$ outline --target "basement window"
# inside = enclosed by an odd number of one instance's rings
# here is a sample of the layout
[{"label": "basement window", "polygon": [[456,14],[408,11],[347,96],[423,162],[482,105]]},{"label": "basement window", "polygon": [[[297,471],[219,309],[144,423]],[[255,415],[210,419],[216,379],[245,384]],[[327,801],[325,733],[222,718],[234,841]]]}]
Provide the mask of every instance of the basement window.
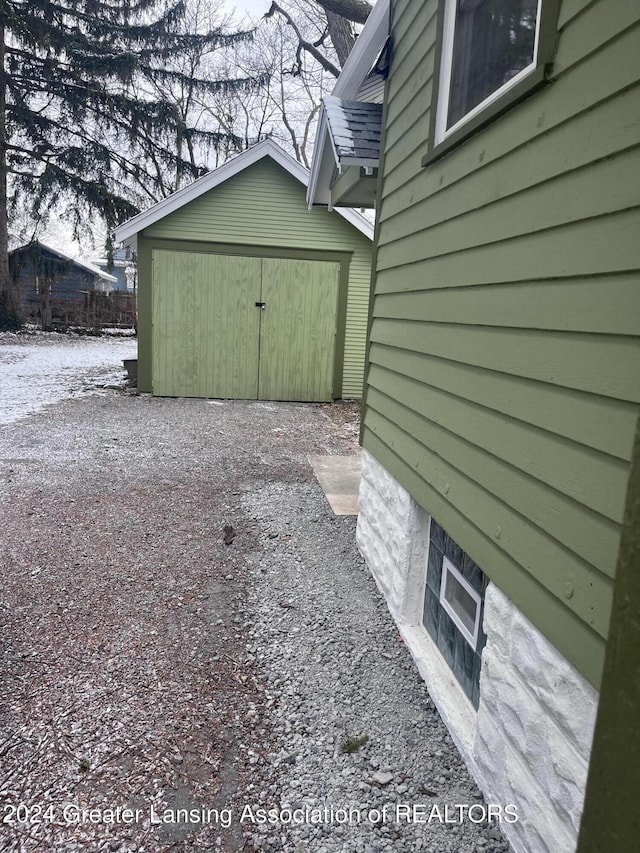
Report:
[{"label": "basement window", "polygon": [[486,640],[482,625],[485,591],[489,580],[479,567],[432,517],[430,521],[429,542],[422,624],[470,701],[477,709],[479,702],[479,685],[482,653]]},{"label": "basement window", "polygon": [[481,597],[465,580],[460,571],[444,556],[440,592],[440,601],[443,607],[475,652],[477,645],[481,607]]}]

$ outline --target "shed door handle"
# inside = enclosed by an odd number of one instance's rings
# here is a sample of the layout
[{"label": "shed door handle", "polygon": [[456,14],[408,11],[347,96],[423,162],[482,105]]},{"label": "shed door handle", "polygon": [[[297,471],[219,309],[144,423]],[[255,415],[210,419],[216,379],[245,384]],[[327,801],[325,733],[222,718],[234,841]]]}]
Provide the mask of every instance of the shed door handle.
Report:
[{"label": "shed door handle", "polygon": [[255,306],[261,308],[261,309],[265,309],[266,307],[266,303],[264,302],[255,302]]}]

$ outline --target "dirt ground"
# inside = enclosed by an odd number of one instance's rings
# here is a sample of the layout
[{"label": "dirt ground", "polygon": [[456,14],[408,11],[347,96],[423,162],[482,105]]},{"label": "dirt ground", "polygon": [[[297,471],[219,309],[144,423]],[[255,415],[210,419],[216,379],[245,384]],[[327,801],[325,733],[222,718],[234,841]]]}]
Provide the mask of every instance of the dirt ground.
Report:
[{"label": "dirt ground", "polygon": [[[225,826],[226,811],[244,794],[270,750],[262,680],[247,652],[247,559],[262,548],[251,519],[242,515],[241,496],[266,484],[311,482],[313,475],[305,457],[310,453],[353,453],[356,449],[358,407],[155,399],[113,390],[106,396],[62,402],[0,430],[0,499],[2,586],[0,594],[0,798],[3,806],[0,851],[88,850],[153,851],[200,849],[229,850],[253,849],[237,823]],[[202,805],[218,814],[217,820],[170,821],[173,812]]]}]

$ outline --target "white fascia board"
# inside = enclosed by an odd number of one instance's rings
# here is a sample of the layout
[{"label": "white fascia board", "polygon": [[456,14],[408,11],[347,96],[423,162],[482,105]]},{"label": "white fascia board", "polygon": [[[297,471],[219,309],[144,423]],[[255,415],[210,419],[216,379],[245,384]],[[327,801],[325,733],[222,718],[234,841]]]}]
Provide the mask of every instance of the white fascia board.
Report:
[{"label": "white fascia board", "polygon": [[341,216],[368,238],[373,241],[374,233],[374,226],[363,216],[356,210],[351,208],[335,208],[334,212]]},{"label": "white fascia board", "polygon": [[307,188],[306,199],[309,209],[316,203],[322,203],[317,197],[318,184],[324,189],[329,186],[327,180],[319,180],[326,177],[327,162],[330,166],[334,166],[327,155],[326,146],[327,139],[331,137],[328,131],[326,111],[323,103],[321,102],[315,137],[314,151],[308,185]]},{"label": "white fascia board", "polygon": [[343,169],[353,166],[360,166],[364,168],[378,168],[379,164],[379,158],[346,157],[340,157],[340,167]]},{"label": "white fascia board", "polygon": [[351,100],[356,99],[357,92],[372,68],[389,34],[390,0],[378,0],[371,12],[344,66],[331,94],[344,100]]},{"label": "white fascia board", "polygon": [[307,170],[272,141],[268,138],[243,152],[219,167],[199,178],[189,185],[175,192],[146,210],[128,220],[114,230],[114,238],[119,242],[123,241],[190,202],[234,176],[266,156],[270,156],[286,170],[306,186],[307,182]]},{"label": "white fascia board", "polygon": [[[128,241],[131,246],[131,238],[146,228],[238,174],[265,157],[270,157],[304,186],[308,187],[309,171],[269,138],[253,146],[219,167],[125,222],[114,230],[114,239],[118,242]],[[355,219],[349,218],[347,209],[338,213],[368,237],[372,237],[370,223],[354,211]]]}]

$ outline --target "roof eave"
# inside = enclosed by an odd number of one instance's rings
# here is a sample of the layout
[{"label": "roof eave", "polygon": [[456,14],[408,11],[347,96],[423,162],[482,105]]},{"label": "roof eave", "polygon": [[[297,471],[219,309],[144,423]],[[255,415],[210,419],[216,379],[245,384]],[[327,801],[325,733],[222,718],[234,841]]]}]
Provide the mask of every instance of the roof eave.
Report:
[{"label": "roof eave", "polygon": [[346,168],[352,166],[360,166],[369,169],[376,169],[379,165],[379,158],[349,157],[351,156],[340,156],[338,163],[339,168]]},{"label": "roof eave", "polygon": [[316,196],[321,175],[326,169],[325,161],[327,160],[326,153],[326,143],[328,132],[326,111],[323,103],[321,103],[316,132],[316,144],[310,172],[306,195],[306,199],[309,210],[317,203]]},{"label": "roof eave", "polygon": [[[389,34],[390,0],[379,0],[374,6],[330,94],[345,101],[354,99],[376,60]],[[330,205],[330,191],[329,186],[337,158],[330,168],[327,163],[327,136],[333,146],[323,103],[320,112],[316,136],[316,146],[311,166],[311,177],[307,194],[307,202],[310,207],[318,205]]]},{"label": "roof eave", "polygon": [[117,278],[109,274],[104,272],[98,267],[80,259],[74,258],[66,253],[47,244],[35,239],[32,243],[19,247],[12,251],[20,251],[32,245],[38,245],[61,260],[72,264],[82,270],[107,281],[117,282]]},{"label": "roof eave", "polygon": [[269,156],[307,187],[308,173],[306,169],[271,140],[267,139],[260,142],[198,179],[123,223],[114,230],[114,239],[119,242],[124,241],[193,200],[224,182],[265,157]]},{"label": "roof eave", "polygon": [[[181,207],[228,180],[268,156],[305,187],[309,186],[310,172],[269,138],[248,149],[221,166],[198,179],[188,186],[181,189],[116,228],[113,235],[117,242],[131,241],[143,230]],[[344,209],[336,212],[371,240],[374,232],[368,220],[355,211]]]},{"label": "roof eave", "polygon": [[338,78],[331,94],[344,100],[354,99],[360,87],[368,75],[379,54],[389,34],[390,0],[378,0],[374,6]]}]

